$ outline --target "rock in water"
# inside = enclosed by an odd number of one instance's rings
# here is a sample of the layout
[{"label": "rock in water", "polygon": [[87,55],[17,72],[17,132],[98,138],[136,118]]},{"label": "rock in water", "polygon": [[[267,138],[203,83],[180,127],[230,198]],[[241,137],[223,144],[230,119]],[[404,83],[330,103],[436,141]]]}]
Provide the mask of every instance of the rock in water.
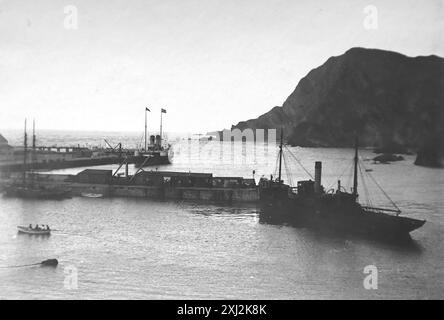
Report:
[{"label": "rock in water", "polygon": [[373,159],[375,162],[386,163],[397,161],[401,161],[405,159],[401,156],[396,155],[392,154],[386,154],[388,153],[374,157]]},{"label": "rock in water", "polygon": [[436,168],[440,168],[444,167],[444,143],[432,139],[418,151],[417,157],[415,161],[415,165]]}]

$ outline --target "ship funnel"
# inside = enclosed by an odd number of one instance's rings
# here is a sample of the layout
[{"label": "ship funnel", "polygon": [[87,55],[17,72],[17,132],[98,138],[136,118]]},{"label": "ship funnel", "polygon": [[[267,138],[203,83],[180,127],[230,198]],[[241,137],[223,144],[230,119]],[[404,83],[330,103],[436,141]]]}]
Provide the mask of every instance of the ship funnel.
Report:
[{"label": "ship funnel", "polygon": [[156,135],[155,140],[156,138],[156,143],[155,144],[160,147],[161,145],[161,136],[160,135]]},{"label": "ship funnel", "polygon": [[150,135],[150,145],[154,145],[155,143],[155,136],[154,135]]},{"label": "ship funnel", "polygon": [[317,194],[321,192],[321,180],[322,166],[322,162],[318,161],[316,162],[315,163],[315,180],[314,189]]}]

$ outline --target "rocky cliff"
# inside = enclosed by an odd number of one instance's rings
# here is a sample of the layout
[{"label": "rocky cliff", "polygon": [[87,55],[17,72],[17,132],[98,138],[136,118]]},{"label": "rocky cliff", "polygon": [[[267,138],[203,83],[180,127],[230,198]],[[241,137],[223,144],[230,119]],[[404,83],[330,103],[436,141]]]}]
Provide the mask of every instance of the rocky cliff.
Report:
[{"label": "rocky cliff", "polygon": [[361,145],[380,147],[393,144],[409,148],[417,149],[426,144],[431,137],[444,137],[444,59],[436,56],[419,57],[411,58],[398,53],[374,49],[354,48],[339,56],[330,58],[321,66],[309,72],[298,84],[296,88],[281,106],[274,107],[268,112],[256,119],[240,122],[231,129],[238,128],[242,130],[246,128],[284,128],[284,135],[287,141],[294,145],[320,147],[347,147],[352,146],[355,131],[359,133]]}]

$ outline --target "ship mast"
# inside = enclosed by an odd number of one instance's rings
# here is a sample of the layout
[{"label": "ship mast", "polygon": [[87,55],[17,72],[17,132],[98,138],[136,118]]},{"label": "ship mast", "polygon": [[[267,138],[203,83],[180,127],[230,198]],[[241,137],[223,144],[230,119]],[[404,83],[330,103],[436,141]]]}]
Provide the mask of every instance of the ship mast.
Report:
[{"label": "ship mast", "polygon": [[31,183],[33,186],[34,182],[34,172],[33,172],[36,161],[36,144],[35,125],[35,119],[33,119],[33,126],[32,145],[32,154],[30,164],[31,164],[30,168],[31,174],[32,172],[31,179]]},{"label": "ship mast", "polygon": [[32,163],[34,164],[36,161],[36,142],[35,125],[35,119],[33,119],[33,128],[32,145]]},{"label": "ship mast", "polygon": [[148,108],[145,108],[145,125],[144,140],[145,140],[144,147],[145,152],[147,149],[147,114]]},{"label": "ship mast", "polygon": [[160,141],[162,141],[162,121],[163,109],[161,109],[161,113],[160,126],[160,132],[159,130],[160,136]]},{"label": "ship mast", "polygon": [[27,184],[26,183],[26,173],[27,155],[27,131],[26,126],[27,128],[27,120],[25,117],[24,134],[24,150],[23,167],[23,185]]},{"label": "ship mast", "polygon": [[32,146],[33,150],[35,150],[36,146],[36,142],[35,127],[35,119],[33,119],[33,131]]},{"label": "ship mast", "polygon": [[279,170],[278,183],[281,183],[281,176],[282,164],[283,142],[283,128],[281,128],[280,144],[279,149],[280,149],[279,154]]},{"label": "ship mast", "polygon": [[166,109],[161,108],[161,114],[160,129],[160,140],[161,142],[159,143],[162,143],[162,114],[165,113],[166,113]]},{"label": "ship mast", "polygon": [[355,148],[354,165],[354,169],[353,188],[353,194],[356,199],[358,195],[357,187],[358,189],[358,137],[356,134],[355,141]]}]

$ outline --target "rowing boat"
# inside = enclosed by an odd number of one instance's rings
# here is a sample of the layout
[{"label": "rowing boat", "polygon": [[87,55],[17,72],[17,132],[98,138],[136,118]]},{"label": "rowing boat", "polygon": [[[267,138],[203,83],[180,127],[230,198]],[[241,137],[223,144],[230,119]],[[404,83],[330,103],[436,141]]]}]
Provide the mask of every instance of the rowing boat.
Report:
[{"label": "rowing boat", "polygon": [[37,230],[35,229],[23,226],[17,226],[19,234],[20,233],[22,233],[36,235],[50,235],[51,230],[50,229],[46,230],[40,229]]}]

